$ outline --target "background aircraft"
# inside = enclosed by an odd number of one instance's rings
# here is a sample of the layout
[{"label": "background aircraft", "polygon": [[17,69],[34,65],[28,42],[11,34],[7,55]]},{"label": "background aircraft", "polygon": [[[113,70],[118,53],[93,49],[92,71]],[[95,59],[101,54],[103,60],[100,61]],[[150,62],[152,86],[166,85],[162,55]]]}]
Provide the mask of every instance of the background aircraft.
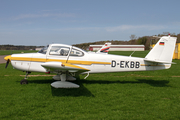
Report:
[{"label": "background aircraft", "polygon": [[111,43],[106,43],[102,46],[103,47],[96,52],[97,53],[108,53],[110,48]]},{"label": "background aircraft", "polygon": [[51,86],[58,88],[77,88],[80,86],[69,81],[77,80],[74,76],[76,74],[80,74],[101,73],[118,72],[139,71],[143,71],[156,70],[167,69],[171,67],[173,54],[177,37],[166,36],[162,36],[156,44],[153,49],[149,52],[145,58],[134,57],[128,56],[113,55],[107,54],[99,54],[91,52],[87,52],[79,48],[72,46],[61,44],[51,44],[45,47],[37,53],[15,54],[5,57],[6,62],[7,60],[6,68],[10,61],[14,68],[22,71],[26,71],[26,77],[21,82],[21,84],[26,84],[27,80],[26,79],[29,73],[34,72],[54,73],[58,74],[52,78],[58,81],[52,83]]}]

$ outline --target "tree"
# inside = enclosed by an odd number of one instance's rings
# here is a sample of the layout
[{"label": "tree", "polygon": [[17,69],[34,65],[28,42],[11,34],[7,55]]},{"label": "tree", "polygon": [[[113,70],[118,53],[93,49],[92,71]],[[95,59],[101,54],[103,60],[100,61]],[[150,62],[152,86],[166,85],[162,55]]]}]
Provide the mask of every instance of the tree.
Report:
[{"label": "tree", "polygon": [[138,44],[140,44],[145,45],[147,41],[147,37],[142,37],[138,39]]},{"label": "tree", "polygon": [[136,35],[132,34],[130,37],[131,40],[133,40],[137,39]]},{"label": "tree", "polygon": [[163,32],[163,35],[169,35],[171,33],[169,32]]},{"label": "tree", "polygon": [[178,34],[177,37],[177,43],[180,43],[180,34]]}]

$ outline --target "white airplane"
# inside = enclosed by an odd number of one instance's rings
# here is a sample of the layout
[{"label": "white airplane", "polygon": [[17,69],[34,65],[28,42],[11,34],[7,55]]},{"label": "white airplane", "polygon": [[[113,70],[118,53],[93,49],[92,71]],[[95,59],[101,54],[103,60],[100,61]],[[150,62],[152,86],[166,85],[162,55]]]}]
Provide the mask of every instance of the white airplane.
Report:
[{"label": "white airplane", "polygon": [[7,62],[6,67],[10,61],[14,68],[22,71],[26,71],[26,76],[21,82],[21,84],[26,84],[27,80],[26,79],[29,73],[34,72],[54,73],[58,74],[52,78],[58,81],[52,83],[51,86],[57,88],[77,88],[80,86],[68,81],[76,80],[76,78],[72,76],[75,74],[80,74],[101,73],[119,72],[138,71],[143,71],[156,70],[167,69],[171,67],[173,54],[177,37],[167,36],[161,37],[152,50],[147,54],[145,58],[134,57],[128,56],[113,55],[107,54],[100,54],[88,52],[85,51],[76,47],[62,44],[51,44],[45,47],[37,53],[14,54],[7,56],[4,58]]},{"label": "white airplane", "polygon": [[106,43],[100,48],[102,49],[100,49],[95,53],[108,53],[110,48],[111,43]]},{"label": "white airplane", "polygon": [[87,52],[94,53],[99,53],[97,54],[101,53],[105,53],[108,54],[110,47],[111,43],[106,43],[96,52],[89,51]]}]

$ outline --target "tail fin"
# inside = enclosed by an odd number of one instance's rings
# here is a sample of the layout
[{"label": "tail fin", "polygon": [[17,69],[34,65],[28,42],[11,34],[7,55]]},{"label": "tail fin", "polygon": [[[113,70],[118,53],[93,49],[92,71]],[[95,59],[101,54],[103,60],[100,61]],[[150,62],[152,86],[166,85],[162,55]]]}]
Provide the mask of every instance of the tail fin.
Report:
[{"label": "tail fin", "polygon": [[100,50],[99,50],[95,53],[108,53],[108,51],[110,47],[111,43],[105,43]]},{"label": "tail fin", "polygon": [[146,61],[156,62],[167,63],[172,63],[172,59],[175,47],[177,37],[172,37],[169,35],[170,36],[165,36],[161,37],[159,41],[156,44],[153,49],[149,52],[145,58]]}]

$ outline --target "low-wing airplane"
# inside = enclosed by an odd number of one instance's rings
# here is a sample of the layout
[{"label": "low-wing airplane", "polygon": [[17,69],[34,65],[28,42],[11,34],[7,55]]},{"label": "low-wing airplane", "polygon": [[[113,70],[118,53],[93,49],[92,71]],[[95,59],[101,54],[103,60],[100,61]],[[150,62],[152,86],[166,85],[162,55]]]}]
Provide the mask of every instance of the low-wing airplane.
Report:
[{"label": "low-wing airplane", "polygon": [[152,50],[147,54],[145,58],[134,57],[128,56],[113,55],[107,54],[100,54],[88,52],[76,47],[62,44],[51,44],[45,47],[37,53],[12,54],[3,58],[7,61],[6,68],[10,61],[14,68],[22,71],[26,71],[26,76],[21,82],[21,84],[26,84],[27,80],[26,79],[29,73],[34,72],[54,73],[58,74],[52,78],[58,81],[52,83],[51,86],[57,88],[78,88],[79,85],[67,81],[72,81],[77,79],[72,74],[83,74],[87,73],[88,75],[91,73],[102,73],[117,72],[140,71],[159,70],[163,69],[167,69],[171,67],[173,54],[177,37],[168,36],[161,37]]}]

